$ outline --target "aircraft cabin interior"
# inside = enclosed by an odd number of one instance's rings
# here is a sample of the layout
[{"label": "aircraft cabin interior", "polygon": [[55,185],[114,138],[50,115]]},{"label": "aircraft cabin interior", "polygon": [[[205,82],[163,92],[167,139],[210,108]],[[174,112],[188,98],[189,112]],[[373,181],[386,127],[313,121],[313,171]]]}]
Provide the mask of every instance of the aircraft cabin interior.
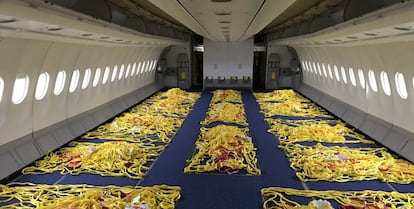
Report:
[{"label": "aircraft cabin interior", "polygon": [[107,209],[111,208],[132,209],[294,209],[361,209],[414,208],[414,2],[409,0],[0,0],[0,208]]}]

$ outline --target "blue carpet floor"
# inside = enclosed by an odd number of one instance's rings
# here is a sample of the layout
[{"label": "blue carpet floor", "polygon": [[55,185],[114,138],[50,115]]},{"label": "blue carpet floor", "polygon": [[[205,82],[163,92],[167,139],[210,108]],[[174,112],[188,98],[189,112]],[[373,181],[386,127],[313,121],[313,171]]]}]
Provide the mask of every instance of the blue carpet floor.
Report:
[{"label": "blue carpet floor", "polygon": [[[261,176],[241,175],[243,174],[231,175],[217,173],[201,174],[186,174],[182,171],[186,165],[186,160],[190,158],[193,152],[195,142],[200,131],[200,123],[205,117],[212,96],[210,92],[203,92],[201,97],[195,105],[193,110],[187,117],[167,148],[152,165],[145,177],[141,181],[120,177],[103,177],[98,175],[84,174],[76,176],[67,175],[63,176],[58,173],[39,175],[22,175],[14,181],[52,184],[76,184],[83,183],[95,185],[135,185],[148,186],[162,184],[181,186],[181,197],[177,204],[177,209],[212,209],[216,208],[225,209],[247,209],[262,208],[262,199],[259,192],[261,188],[274,186],[301,189],[325,190],[329,189],[342,190],[363,190],[367,189],[388,191],[397,190],[403,192],[414,192],[413,184],[406,185],[390,184],[377,181],[367,181],[342,183],[321,181],[301,183],[296,177],[283,150],[279,149],[277,139],[274,135],[267,132],[268,126],[251,91],[242,91],[246,115],[249,125],[250,135],[257,150],[258,165],[262,172]],[[306,204],[310,199],[304,198],[298,198]],[[349,145],[353,147],[358,145]]]}]

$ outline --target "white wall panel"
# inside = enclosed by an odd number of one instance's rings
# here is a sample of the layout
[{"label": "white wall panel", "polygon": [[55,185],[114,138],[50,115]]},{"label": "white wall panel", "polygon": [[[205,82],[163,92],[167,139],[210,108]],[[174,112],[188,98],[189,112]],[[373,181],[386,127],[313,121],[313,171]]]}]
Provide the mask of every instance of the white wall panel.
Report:
[{"label": "white wall panel", "polygon": [[[414,42],[402,42],[400,43],[352,46],[334,46],[296,47],[301,60],[306,61],[310,61],[313,68],[313,62],[326,63],[330,64],[333,71],[333,65],[337,65],[340,75],[341,80],[339,83],[334,76],[333,80],[317,74],[305,72],[304,83],[318,90],[342,101],[355,108],[407,130],[414,132],[414,115],[414,90],[412,84],[412,54],[414,47]],[[402,99],[398,94],[396,90],[395,75],[396,71],[404,74],[408,93],[408,99]],[[386,95],[382,87],[380,76],[381,71],[387,71],[391,89],[391,96]],[[370,69],[374,71],[378,90],[374,92],[369,84],[368,73]],[[358,74],[359,69],[363,69],[366,82],[365,89],[361,87]],[[348,68],[353,67],[357,85],[353,86],[351,83]],[[345,69],[347,80],[345,85],[340,69],[342,65]]]},{"label": "white wall panel", "polygon": [[[414,42],[406,42],[398,44],[385,44],[377,49],[381,57],[384,61],[385,67],[387,69],[390,82],[392,95],[386,99],[392,101],[392,105],[383,106],[382,109],[385,112],[389,112],[392,116],[392,123],[397,126],[410,131],[414,133],[414,89],[412,84],[413,68],[413,58]],[[398,72],[403,73],[404,75],[406,86],[407,88],[408,98],[404,99],[400,97],[396,89],[395,74]]]},{"label": "white wall panel", "polygon": [[[32,105],[34,98],[34,91],[38,75],[45,56],[50,44],[46,42],[12,39],[3,39],[0,43],[0,69],[6,86],[3,96],[3,104],[0,109],[1,115],[7,122],[3,122],[0,126],[0,131],[1,135],[0,144],[4,144],[16,138],[27,135],[32,133]],[[19,76],[25,75],[27,74],[29,81],[28,91],[24,100],[19,104],[13,104],[11,101],[12,92],[15,79]]]},{"label": "white wall panel", "polygon": [[[75,64],[80,52],[80,46],[68,44],[54,43],[49,49],[39,72],[48,72],[50,75],[50,81],[48,90],[46,96],[41,100],[33,100],[33,130],[37,131],[44,128],[61,121],[65,120],[67,117],[66,111],[67,107],[66,100],[68,92],[68,89],[72,73]],[[63,91],[59,95],[55,95],[53,91],[54,90],[56,78],[59,71],[64,70],[66,73],[65,83]]]},{"label": "white wall panel", "polygon": [[238,78],[242,78],[244,76],[250,76],[252,79],[253,69],[253,52],[254,44],[252,39],[240,42],[216,42],[205,39],[204,42],[203,65],[203,77],[212,76],[214,80],[219,76],[223,76],[228,79],[232,76],[238,76]]}]

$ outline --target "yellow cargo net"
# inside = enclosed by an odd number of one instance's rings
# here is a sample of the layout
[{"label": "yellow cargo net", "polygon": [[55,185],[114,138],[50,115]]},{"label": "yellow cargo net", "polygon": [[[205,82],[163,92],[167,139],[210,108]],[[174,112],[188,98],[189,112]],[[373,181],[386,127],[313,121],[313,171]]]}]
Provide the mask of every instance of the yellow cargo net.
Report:
[{"label": "yellow cargo net", "polygon": [[213,96],[211,102],[212,103],[224,102],[228,102],[241,103],[242,101],[242,99],[241,92],[239,91],[228,89],[224,90],[217,90],[213,91]]},{"label": "yellow cargo net", "polygon": [[309,102],[311,101],[303,97],[299,94],[294,91],[295,90],[289,89],[287,90],[275,90],[271,92],[263,93],[253,93],[253,94],[256,98],[258,102],[273,102],[271,103],[280,102],[284,102],[288,100],[294,100],[300,102]]},{"label": "yellow cargo net", "polygon": [[297,177],[302,181],[317,181],[321,180],[341,182],[367,180],[379,180],[385,182],[391,182],[403,184],[409,184],[414,182],[414,165],[407,161],[395,158],[384,148],[353,148],[334,146],[324,146],[320,144],[313,146],[305,146],[297,144],[291,144],[283,147],[291,164],[291,168],[295,170]]},{"label": "yellow cargo net", "polygon": [[170,139],[181,125],[187,115],[195,104],[196,100],[200,97],[200,93],[188,93],[179,89],[174,88],[169,90],[166,92],[161,92],[133,108],[128,112],[119,117],[117,117],[111,122],[100,126],[96,129],[85,134],[82,138],[87,139],[123,140],[133,142],[146,142],[150,141],[154,142],[169,143]]},{"label": "yellow cargo net", "polygon": [[85,139],[100,139],[119,140],[123,140],[133,142],[139,142],[147,140],[152,140],[156,139],[156,141],[166,143],[170,143],[170,137],[175,134],[176,130],[180,127],[183,121],[183,118],[168,117],[161,115],[150,115],[150,113],[143,113],[139,114],[135,113],[125,113],[123,116],[115,118],[112,122],[100,126],[96,129],[85,134],[82,138]]},{"label": "yellow cargo net", "polygon": [[265,117],[280,116],[290,116],[311,117],[330,117],[328,113],[324,110],[316,105],[312,103],[304,103],[296,101],[288,100],[284,101],[286,102],[278,103],[258,103],[261,107],[261,111],[264,115]]},{"label": "yellow cargo net", "polygon": [[374,142],[365,138],[366,137],[345,126],[346,124],[338,120],[289,120],[267,118],[265,119],[270,126],[269,132],[278,135],[281,144],[291,143],[307,141],[323,142],[332,143],[364,143],[373,144]]},{"label": "yellow cargo net", "polygon": [[261,112],[267,117],[280,116],[290,116],[313,117],[330,117],[328,113],[324,110],[316,105],[310,102],[308,99],[304,98],[292,90],[276,90],[269,93],[254,93],[254,95],[261,108]]},{"label": "yellow cargo net", "polygon": [[[330,190],[323,191],[307,190],[300,190],[288,188],[274,187],[270,187],[261,189],[261,194],[265,199],[263,203],[263,208],[266,209],[332,209],[332,207],[328,200],[336,202],[339,206],[340,209],[384,209],[388,208],[399,209],[411,209],[414,205],[414,193],[406,193],[390,192],[366,190],[364,191],[352,191],[346,192]],[[293,196],[314,198],[315,200],[310,201],[306,206],[294,201],[285,196]]]},{"label": "yellow cargo net", "polygon": [[254,146],[250,138],[247,134],[248,130],[247,128],[242,129],[234,126],[219,125],[211,129],[202,128],[198,139],[196,142],[196,152],[190,160],[187,160],[187,165],[184,170],[185,173],[195,173],[217,171],[230,174],[239,172],[241,170],[246,170],[248,174],[256,175],[260,175],[261,171],[257,166],[257,161]]},{"label": "yellow cargo net", "polygon": [[224,102],[220,103],[211,103],[209,109],[207,113],[207,117],[200,123],[203,125],[207,125],[214,122],[235,123],[241,125],[248,125],[246,118],[243,104],[236,104],[227,102]]},{"label": "yellow cargo net", "polygon": [[31,166],[27,167],[22,170],[22,174],[38,174],[51,173],[59,170],[61,174],[68,174],[77,175],[81,173],[87,173],[98,174],[102,176],[125,176],[134,179],[140,179],[144,176],[145,172],[149,170],[149,163],[153,162],[159,155],[166,146],[157,146],[123,142],[106,142],[101,144],[93,143],[87,143],[71,142],[68,147],[63,148],[55,152],[51,152],[43,159],[35,162],[35,166]]},{"label": "yellow cargo net", "polygon": [[180,187],[176,186],[159,185],[148,187],[134,186],[136,187],[101,186],[103,187],[84,185],[36,185],[28,183],[15,183],[6,185],[0,185],[0,203],[6,203],[13,199],[18,201],[1,207],[0,208],[28,208],[51,209],[108,209],[112,208],[127,209],[170,209],[175,208],[175,204],[180,197]]}]

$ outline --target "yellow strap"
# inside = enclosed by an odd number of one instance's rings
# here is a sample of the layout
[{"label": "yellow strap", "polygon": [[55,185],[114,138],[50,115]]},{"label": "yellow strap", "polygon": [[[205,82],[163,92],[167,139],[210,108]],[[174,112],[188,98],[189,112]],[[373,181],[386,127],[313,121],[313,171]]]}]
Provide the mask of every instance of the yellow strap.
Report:
[{"label": "yellow strap", "polygon": [[55,152],[51,152],[43,159],[35,162],[35,166],[31,166],[27,167],[22,170],[22,174],[41,174],[59,171],[63,174],[68,174],[77,175],[81,173],[87,173],[98,174],[102,176],[126,176],[133,179],[140,179],[144,176],[145,172],[149,170],[148,164],[154,161],[165,148],[165,146],[158,146],[134,143],[120,142],[106,142],[101,144],[91,143],[85,143],[71,142],[68,147],[63,148]]},{"label": "yellow strap", "polygon": [[320,144],[313,146],[305,146],[297,144],[290,144],[282,147],[285,151],[287,156],[291,162],[291,166],[296,172],[297,177],[302,181],[317,181],[321,180],[341,182],[363,180],[372,180],[377,179],[386,182],[393,182],[403,184],[409,184],[414,182],[414,165],[406,161],[400,159],[396,159],[384,148],[352,148],[336,146],[327,147]]},{"label": "yellow strap", "polygon": [[175,186],[159,185],[148,187],[134,186],[136,187],[101,186],[103,187],[83,185],[38,185],[27,183],[15,183],[7,185],[0,185],[0,197],[7,200],[0,199],[0,203],[4,203],[11,199],[19,201],[10,205],[2,206],[0,208],[33,208],[32,205],[36,208],[48,209],[65,208],[93,208],[97,209],[118,208],[122,209],[135,206],[137,207],[146,205],[150,208],[174,208],[176,202],[180,197],[180,187]]},{"label": "yellow strap", "polygon": [[307,190],[299,190],[290,188],[272,187],[261,189],[261,193],[264,198],[263,207],[265,209],[277,209],[281,208],[288,209],[292,208],[309,209],[316,209],[313,204],[303,205],[288,198],[286,196],[312,197],[316,199],[333,200],[339,204],[345,206],[353,206],[359,208],[365,207],[366,208],[393,208],[406,209],[411,208],[414,204],[414,193],[402,193],[394,192],[374,191],[370,190],[351,192],[346,192],[330,190],[325,191]]}]

